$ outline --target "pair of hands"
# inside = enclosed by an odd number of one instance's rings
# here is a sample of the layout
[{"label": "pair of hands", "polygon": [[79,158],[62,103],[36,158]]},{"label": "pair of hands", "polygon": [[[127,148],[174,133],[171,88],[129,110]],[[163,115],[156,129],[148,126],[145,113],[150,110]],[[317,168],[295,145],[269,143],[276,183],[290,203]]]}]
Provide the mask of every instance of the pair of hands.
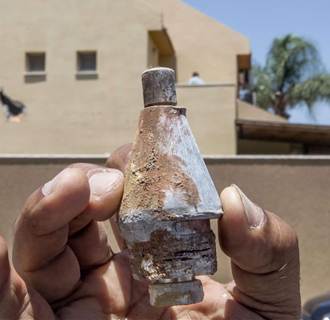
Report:
[{"label": "pair of hands", "polygon": [[114,254],[109,245],[104,221],[114,218],[120,204],[123,190],[123,171],[128,161],[130,146],[124,146],[116,151],[107,162],[108,169],[90,164],[75,164],[62,171],[53,179],[35,191],[27,200],[22,213],[16,222],[13,255],[14,268],[10,266],[5,242],[0,237],[0,320],[7,320],[99,320],[103,319],[156,320],[191,320],[214,319],[221,320],[300,319],[299,256],[297,239],[294,231],[276,215],[264,211],[248,199],[238,187],[230,186],[220,194],[225,214],[219,222],[219,235],[221,248],[231,258],[234,281],[224,286],[208,277],[201,277],[205,295],[203,302],[194,305],[165,308],[150,307],[146,284],[132,280],[124,243],[121,239],[114,223],[113,230],[122,249],[120,253]]}]

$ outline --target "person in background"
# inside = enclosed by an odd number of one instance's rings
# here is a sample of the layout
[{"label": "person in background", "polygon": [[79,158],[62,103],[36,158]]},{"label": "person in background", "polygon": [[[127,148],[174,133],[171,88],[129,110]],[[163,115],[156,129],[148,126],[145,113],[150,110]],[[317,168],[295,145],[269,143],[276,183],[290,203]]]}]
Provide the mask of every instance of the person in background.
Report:
[{"label": "person in background", "polygon": [[191,85],[204,85],[205,83],[204,81],[200,76],[198,72],[193,72],[192,77],[189,79],[188,84]]},{"label": "person in background", "polygon": [[17,123],[21,122],[21,117],[23,114],[26,107],[22,102],[16,100],[12,100],[9,96],[5,95],[3,88],[0,88],[0,101],[2,105],[6,107],[6,117],[8,121]]},{"label": "person in background", "polygon": [[248,103],[253,104],[253,95],[250,89],[247,84],[244,84],[240,86],[239,91],[239,99]]}]

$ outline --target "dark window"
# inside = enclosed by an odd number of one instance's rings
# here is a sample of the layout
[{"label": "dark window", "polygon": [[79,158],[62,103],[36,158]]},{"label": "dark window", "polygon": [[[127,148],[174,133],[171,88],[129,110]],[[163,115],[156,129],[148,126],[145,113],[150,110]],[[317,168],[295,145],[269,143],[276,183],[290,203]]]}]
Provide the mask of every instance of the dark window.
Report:
[{"label": "dark window", "polygon": [[44,72],[45,70],[46,61],[46,57],[45,53],[41,52],[37,53],[35,52],[31,53],[26,53],[26,71],[29,72]]},{"label": "dark window", "polygon": [[85,51],[81,52],[78,52],[77,55],[77,68],[78,72],[92,71],[96,71],[97,69],[97,55],[96,51]]}]

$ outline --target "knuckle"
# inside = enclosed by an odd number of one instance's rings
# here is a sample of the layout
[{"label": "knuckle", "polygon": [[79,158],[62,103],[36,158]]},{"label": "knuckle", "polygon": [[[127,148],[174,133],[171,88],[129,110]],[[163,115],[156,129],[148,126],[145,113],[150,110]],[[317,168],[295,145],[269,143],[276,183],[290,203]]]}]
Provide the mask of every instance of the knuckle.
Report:
[{"label": "knuckle", "polygon": [[296,231],[292,227],[282,220],[278,218],[274,222],[275,231],[273,233],[273,238],[271,242],[271,264],[277,271],[285,266],[286,266],[292,261],[299,260],[299,252],[298,237]]}]

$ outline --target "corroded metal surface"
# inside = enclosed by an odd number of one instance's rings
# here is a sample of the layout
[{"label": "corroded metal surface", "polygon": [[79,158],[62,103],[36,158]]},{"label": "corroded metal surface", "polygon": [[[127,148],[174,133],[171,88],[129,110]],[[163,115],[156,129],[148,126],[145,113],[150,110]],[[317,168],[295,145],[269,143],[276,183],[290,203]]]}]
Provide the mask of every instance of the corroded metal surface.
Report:
[{"label": "corroded metal surface", "polygon": [[160,67],[147,70],[142,74],[142,83],[143,87],[144,103],[145,107],[156,105],[176,105],[177,103],[176,97],[175,80],[175,74],[173,70],[168,68],[163,68]]},{"label": "corroded metal surface", "polygon": [[[196,280],[195,276],[215,273],[217,267],[215,247],[215,238],[210,228],[209,218],[219,218],[222,213],[219,197],[191,132],[185,115],[186,109],[172,106],[154,105],[144,109],[141,113],[136,137],[133,147],[130,161],[126,172],[124,193],[119,215],[119,225],[130,252],[130,260],[134,278],[149,280],[150,302],[158,306],[194,303],[201,301],[203,294],[200,282]],[[153,78],[157,78],[153,69]],[[166,102],[171,103],[171,98]]]},{"label": "corroded metal surface", "polygon": [[121,210],[122,219],[129,219],[133,223],[132,219],[136,214],[143,215],[145,220],[149,214],[151,219],[167,220],[213,218],[218,218],[221,212],[219,197],[193,137],[186,118],[184,108],[158,106],[154,106],[145,109],[141,112],[137,136],[132,150],[131,159],[126,176],[125,190]]},{"label": "corroded metal surface", "polygon": [[149,241],[135,241],[128,243],[131,250],[131,264],[133,273],[137,279],[143,278],[155,282],[162,282],[174,279],[191,279],[196,275],[211,274],[215,273],[217,265],[216,258],[214,235],[211,231],[209,220],[195,220],[191,221],[184,221],[180,222],[176,221],[170,222],[160,220],[157,224],[157,229],[151,233]]},{"label": "corroded metal surface", "polygon": [[192,281],[163,284],[161,283],[151,285],[149,288],[150,301],[152,305],[163,307],[171,305],[183,305],[197,303],[202,301],[204,295],[202,286],[200,281],[196,279],[192,280]]}]

